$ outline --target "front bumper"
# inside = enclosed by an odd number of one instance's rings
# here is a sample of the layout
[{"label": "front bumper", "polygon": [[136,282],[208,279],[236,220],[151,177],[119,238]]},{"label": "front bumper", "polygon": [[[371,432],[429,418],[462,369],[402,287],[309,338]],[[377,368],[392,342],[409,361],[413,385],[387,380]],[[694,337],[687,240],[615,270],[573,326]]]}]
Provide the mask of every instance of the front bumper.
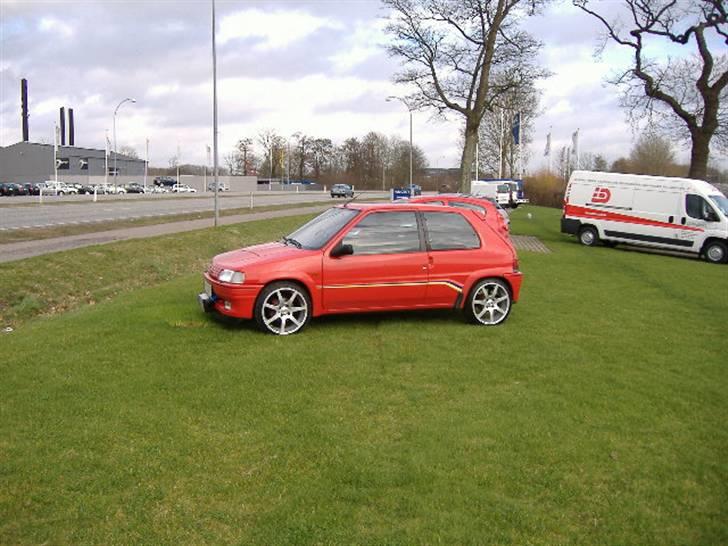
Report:
[{"label": "front bumper", "polygon": [[253,319],[255,302],[262,286],[249,284],[237,285],[220,282],[204,273],[205,291],[197,295],[198,303],[204,312],[210,312],[215,311],[221,314],[237,318]]}]

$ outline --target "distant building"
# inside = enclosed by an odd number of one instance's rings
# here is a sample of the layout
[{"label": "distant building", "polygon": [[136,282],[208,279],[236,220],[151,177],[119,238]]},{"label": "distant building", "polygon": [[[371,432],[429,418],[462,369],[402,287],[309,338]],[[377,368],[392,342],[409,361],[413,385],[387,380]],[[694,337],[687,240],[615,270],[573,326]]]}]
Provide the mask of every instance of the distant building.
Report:
[{"label": "distant building", "polygon": [[[5,147],[0,147],[0,182],[40,182],[54,179],[54,145],[26,142],[22,141]],[[93,180],[98,182],[105,177],[105,150],[101,150],[69,146],[59,146],[57,155],[58,169],[58,179],[66,182],[85,183]],[[124,155],[110,152],[108,162],[110,178],[114,173],[114,156],[116,158],[117,175],[120,180],[128,181],[130,177],[143,177],[145,161]]]}]

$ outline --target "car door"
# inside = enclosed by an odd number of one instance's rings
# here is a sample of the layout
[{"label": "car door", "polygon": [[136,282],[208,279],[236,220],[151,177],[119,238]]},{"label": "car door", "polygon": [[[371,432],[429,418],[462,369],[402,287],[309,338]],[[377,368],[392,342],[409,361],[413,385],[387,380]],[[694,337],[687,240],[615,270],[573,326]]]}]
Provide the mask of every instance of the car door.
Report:
[{"label": "car door", "polygon": [[[460,295],[468,277],[474,271],[483,268],[487,258],[487,248],[475,229],[462,213],[444,211],[442,212],[422,212],[428,251],[428,287],[426,298],[428,306],[452,306]],[[478,213],[465,213],[471,215]]]},{"label": "car door", "polygon": [[375,211],[364,216],[337,240],[337,244],[351,245],[354,254],[332,257],[330,249],[323,257],[323,295],[324,307],[329,311],[403,309],[425,305],[427,277],[427,256],[415,213],[411,211]]},{"label": "car door", "polygon": [[694,194],[686,194],[685,199],[685,215],[681,219],[681,223],[683,228],[679,230],[678,236],[680,240],[685,242],[685,246],[690,243],[690,250],[699,251],[705,238],[705,232],[721,221],[713,208],[702,196]]}]

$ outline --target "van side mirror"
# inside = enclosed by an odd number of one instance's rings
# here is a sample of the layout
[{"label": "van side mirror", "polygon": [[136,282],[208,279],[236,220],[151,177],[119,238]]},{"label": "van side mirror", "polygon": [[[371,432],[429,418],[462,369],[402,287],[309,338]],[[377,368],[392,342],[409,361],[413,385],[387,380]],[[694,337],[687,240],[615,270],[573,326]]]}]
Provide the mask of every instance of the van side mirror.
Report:
[{"label": "van side mirror", "polygon": [[354,250],[352,244],[346,244],[339,242],[332,250],[330,254],[331,258],[338,258],[347,255],[354,255]]}]

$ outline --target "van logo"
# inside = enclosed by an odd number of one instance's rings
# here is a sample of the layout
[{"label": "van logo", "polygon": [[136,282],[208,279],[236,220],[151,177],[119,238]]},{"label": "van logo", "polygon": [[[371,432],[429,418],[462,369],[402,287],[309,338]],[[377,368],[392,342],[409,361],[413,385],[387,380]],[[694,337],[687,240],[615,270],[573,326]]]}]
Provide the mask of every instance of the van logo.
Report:
[{"label": "van logo", "polygon": [[592,202],[597,203],[605,203],[609,201],[611,197],[611,191],[607,188],[603,188],[597,187],[594,192],[592,198]]}]

